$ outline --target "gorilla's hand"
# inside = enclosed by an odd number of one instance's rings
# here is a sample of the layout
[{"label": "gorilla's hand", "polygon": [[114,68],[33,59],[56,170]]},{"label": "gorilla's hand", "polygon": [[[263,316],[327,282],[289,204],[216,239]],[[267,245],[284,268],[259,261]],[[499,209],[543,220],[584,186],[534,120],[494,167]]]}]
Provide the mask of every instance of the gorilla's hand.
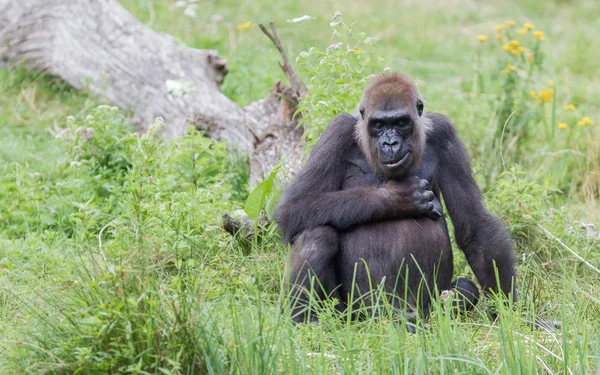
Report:
[{"label": "gorilla's hand", "polygon": [[383,189],[385,198],[388,200],[389,208],[393,217],[404,217],[427,216],[433,219],[441,218],[441,212],[434,202],[435,197],[434,193],[430,190],[430,185],[428,181],[415,176],[411,176],[399,181],[390,181],[384,184],[381,189]]},{"label": "gorilla's hand", "polygon": [[442,208],[441,201],[440,203],[439,199],[435,198],[433,201],[434,206],[433,210],[429,211],[426,215],[427,216],[431,219],[435,220],[438,219],[443,216],[442,213],[443,209]]}]

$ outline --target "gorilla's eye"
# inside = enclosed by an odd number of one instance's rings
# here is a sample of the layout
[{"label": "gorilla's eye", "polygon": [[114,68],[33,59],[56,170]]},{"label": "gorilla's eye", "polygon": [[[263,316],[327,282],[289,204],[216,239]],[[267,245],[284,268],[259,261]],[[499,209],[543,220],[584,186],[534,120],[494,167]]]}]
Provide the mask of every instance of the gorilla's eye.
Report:
[{"label": "gorilla's eye", "polygon": [[383,123],[380,121],[376,121],[371,124],[372,128],[373,128],[377,130],[379,130],[383,128]]},{"label": "gorilla's eye", "polygon": [[404,121],[397,124],[395,125],[396,129],[401,133],[399,134],[407,135],[411,133],[412,131],[413,125],[412,121]]}]

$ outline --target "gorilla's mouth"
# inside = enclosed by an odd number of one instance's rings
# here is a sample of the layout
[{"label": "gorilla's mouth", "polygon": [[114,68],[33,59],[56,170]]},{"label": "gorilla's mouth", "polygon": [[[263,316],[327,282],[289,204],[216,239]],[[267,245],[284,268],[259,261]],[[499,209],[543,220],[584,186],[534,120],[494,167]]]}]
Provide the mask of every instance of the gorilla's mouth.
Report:
[{"label": "gorilla's mouth", "polygon": [[409,156],[410,154],[410,152],[406,152],[400,159],[390,160],[392,161],[386,161],[382,163],[385,167],[389,168],[393,168],[398,166],[404,163]]}]

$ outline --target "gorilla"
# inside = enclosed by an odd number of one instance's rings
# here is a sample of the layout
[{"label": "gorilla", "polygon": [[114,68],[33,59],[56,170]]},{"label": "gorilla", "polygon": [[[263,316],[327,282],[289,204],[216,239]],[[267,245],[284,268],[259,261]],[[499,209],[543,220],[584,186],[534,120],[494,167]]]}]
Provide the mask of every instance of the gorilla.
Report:
[{"label": "gorilla", "polygon": [[414,83],[404,75],[387,73],[376,76],[367,86],[359,107],[360,115],[341,114],[330,123],[315,146],[306,164],[285,191],[276,212],[275,219],[291,247],[290,274],[292,315],[295,322],[317,321],[309,300],[311,293],[320,299],[335,298],[340,302],[337,307],[341,312],[348,308],[373,307],[372,292],[376,287],[383,289],[392,307],[410,321],[417,316],[427,317],[432,299],[442,291],[453,290],[459,298],[454,301],[460,309],[467,310],[479,300],[479,289],[470,279],[459,279],[453,282],[453,258],[449,235],[441,203],[442,198],[455,228],[455,237],[484,293],[500,293],[516,297],[513,243],[503,223],[485,208],[481,192],[472,176],[470,160],[452,122],[443,114],[423,112],[424,103]]}]

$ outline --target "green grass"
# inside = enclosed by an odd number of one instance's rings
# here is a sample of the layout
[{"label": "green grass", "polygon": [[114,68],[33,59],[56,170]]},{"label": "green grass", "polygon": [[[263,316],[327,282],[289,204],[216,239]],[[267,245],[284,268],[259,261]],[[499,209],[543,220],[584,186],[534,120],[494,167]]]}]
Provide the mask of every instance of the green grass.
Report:
[{"label": "green grass", "polygon": [[[231,71],[222,90],[241,105],[265,96],[275,80],[284,78],[275,65],[279,55],[256,27],[238,31],[237,24],[275,21],[290,57],[315,46],[308,62],[338,40],[331,37],[330,16],[339,9],[356,37],[358,30],[380,39],[353,56],[348,91],[340,92],[335,69],[341,55],[326,51],[332,64],[299,66],[313,96],[305,101],[314,133],[337,110],[320,109],[317,98],[328,97],[338,105],[352,107],[358,98],[361,75],[388,66],[414,76],[427,102],[427,109],[449,114],[473,157],[476,176],[484,190],[488,206],[509,225],[517,246],[521,299],[513,311],[489,298],[471,313],[454,319],[442,311],[444,302],[436,303],[430,321],[417,334],[407,334],[401,324],[388,317],[353,322],[334,316],[330,303],[319,310],[321,325],[292,326],[286,306],[285,272],[287,252],[275,227],[265,228],[260,237],[248,241],[229,236],[220,229],[220,213],[242,208],[247,195],[248,169],[243,160],[232,159],[224,146],[196,135],[166,143],[153,136],[133,136],[123,113],[104,105],[102,98],[89,98],[55,78],[18,68],[0,72],[0,373],[169,373],[304,374],[355,373],[600,374],[600,243],[581,228],[579,222],[600,224],[598,207],[600,172],[600,87],[598,83],[600,48],[598,5],[593,2],[509,2],[405,1],[401,6],[390,0],[363,2],[324,1],[280,2],[231,0],[202,2],[196,19],[185,17],[172,1],[128,0],[121,2],[146,24],[193,47],[217,49],[227,60]],[[496,44],[494,26],[509,20],[530,22],[545,33],[543,66],[528,80],[508,81],[497,73],[506,66],[505,55]],[[531,330],[527,322],[535,315],[563,321],[562,329],[549,332]],[[537,105],[526,93],[544,89],[551,78],[555,83],[553,104]],[[501,108],[508,93],[519,99],[511,122]],[[471,275],[463,255],[455,253],[456,276]],[[284,21],[306,13],[317,19],[295,24]],[[595,124],[584,128],[574,124],[582,116],[589,116]],[[562,110],[569,102],[577,106],[577,114]],[[480,33],[491,37],[485,44],[476,40]],[[210,22],[212,14],[221,14],[223,22]],[[556,128],[564,120],[570,124],[566,130]]]}]

